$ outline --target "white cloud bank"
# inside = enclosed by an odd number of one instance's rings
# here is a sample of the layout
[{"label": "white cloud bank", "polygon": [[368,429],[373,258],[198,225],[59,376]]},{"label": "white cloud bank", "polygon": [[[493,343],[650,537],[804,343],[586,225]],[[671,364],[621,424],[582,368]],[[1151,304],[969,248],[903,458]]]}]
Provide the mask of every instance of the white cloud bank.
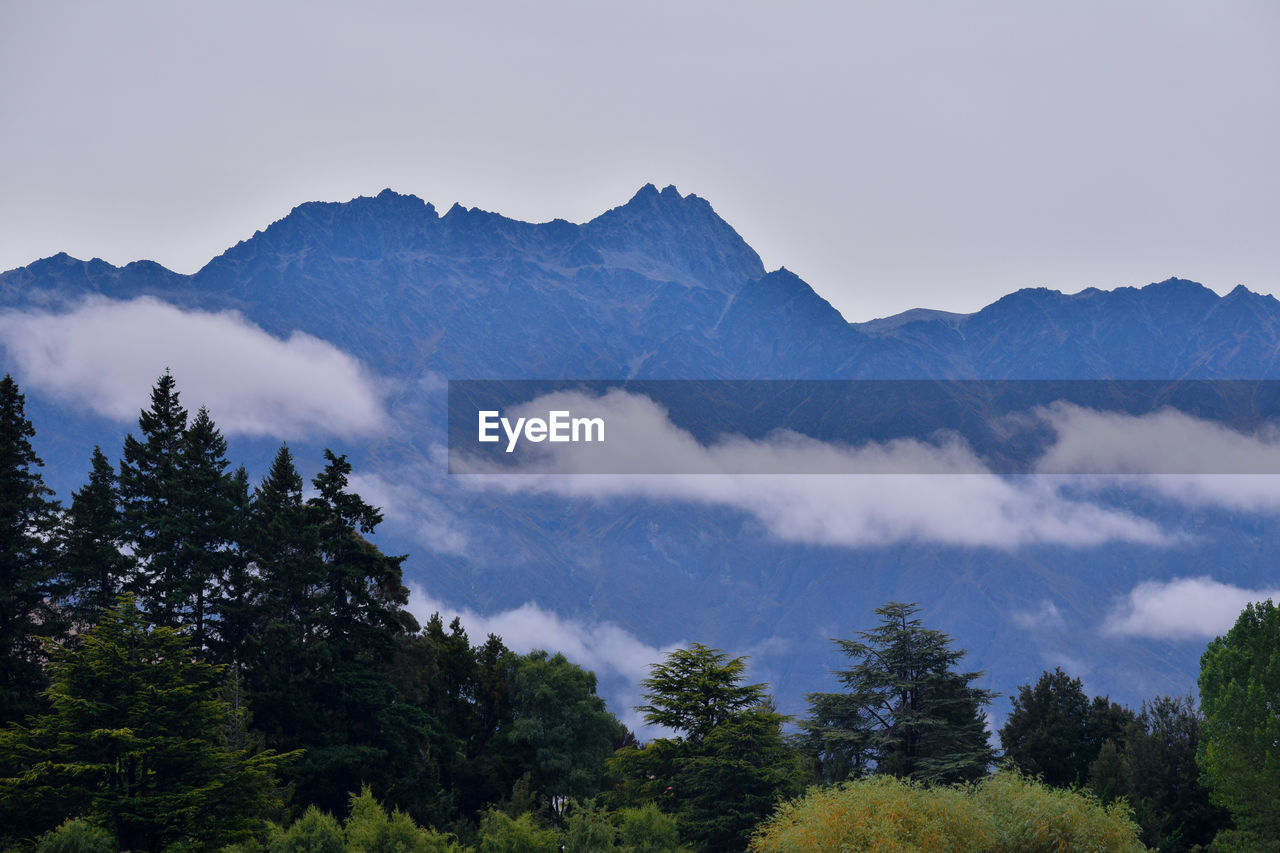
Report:
[{"label": "white cloud bank", "polygon": [[[927,541],[952,545],[1008,548],[1033,544],[1091,546],[1119,540],[1163,546],[1173,540],[1156,525],[1127,513],[1064,497],[1051,477],[995,477],[962,442],[895,441],[861,448],[838,446],[783,431],[758,441],[733,436],[705,446],[670,421],[665,410],[648,399],[616,390],[599,397],[569,391],[546,396],[521,407],[517,415],[543,413],[555,408],[606,419],[606,445],[536,444],[535,469],[568,473],[503,475],[473,461],[454,460],[454,471],[488,472],[462,478],[474,487],[597,499],[634,497],[725,506],[751,513],[771,535],[782,541],[849,547],[883,545],[903,541]],[[602,470],[658,470],[667,474],[595,474]],[[925,474],[894,473],[904,471],[952,472]]]},{"label": "white cloud bank", "polygon": [[1194,417],[1170,408],[1139,416],[1097,411],[1061,403],[1037,411],[1037,415],[1055,430],[1057,440],[1037,462],[1037,471],[1092,475],[1076,479],[1080,487],[1121,487],[1155,495],[1190,508],[1221,508],[1250,512],[1273,513],[1280,510],[1280,432],[1274,423],[1265,423],[1253,432],[1239,432],[1220,423]]},{"label": "white cloud bank", "polygon": [[82,404],[101,415],[120,421],[131,422],[148,403],[151,386],[166,367],[173,371],[184,403],[193,409],[205,404],[224,433],[274,436],[285,439],[311,435],[353,437],[380,433],[389,423],[376,382],[359,361],[330,344],[298,331],[280,341],[234,312],[185,311],[150,297],[123,301],[89,298],[66,313],[8,311],[0,314],[0,339],[16,363],[27,392],[47,393]]},{"label": "white cloud bank", "polygon": [[1036,470],[1047,473],[1173,475],[1181,476],[1254,474],[1264,472],[1280,472],[1280,431],[1269,422],[1253,433],[1242,433],[1215,421],[1197,418],[1170,407],[1138,416],[1090,409],[1061,402],[1039,409],[1035,413],[1056,431],[1056,441],[1037,462]]},{"label": "white cloud bank", "polygon": [[1232,627],[1247,603],[1268,599],[1280,600],[1280,589],[1264,590],[1250,590],[1221,583],[1207,576],[1177,579],[1167,582],[1149,581],[1138,584],[1119,602],[1102,629],[1109,634],[1177,640],[1203,639],[1223,634]]}]

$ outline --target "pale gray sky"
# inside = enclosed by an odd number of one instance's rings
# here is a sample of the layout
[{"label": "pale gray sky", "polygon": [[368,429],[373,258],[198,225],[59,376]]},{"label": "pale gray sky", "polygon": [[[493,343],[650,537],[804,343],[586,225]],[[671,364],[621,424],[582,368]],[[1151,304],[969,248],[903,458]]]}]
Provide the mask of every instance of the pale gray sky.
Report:
[{"label": "pale gray sky", "polygon": [[1059,2],[600,2],[80,2],[0,0],[0,270],[61,251],[120,264],[146,257],[186,273],[306,200],[344,200],[390,187],[447,207],[456,201],[521,219],[582,221],[624,201],[648,181],[704,196],[773,267],[792,268],[854,321],[921,306],[969,312],[1017,287],[1108,288],[1182,275],[1224,292],[1237,284],[1280,293],[1280,5],[1270,0]]}]

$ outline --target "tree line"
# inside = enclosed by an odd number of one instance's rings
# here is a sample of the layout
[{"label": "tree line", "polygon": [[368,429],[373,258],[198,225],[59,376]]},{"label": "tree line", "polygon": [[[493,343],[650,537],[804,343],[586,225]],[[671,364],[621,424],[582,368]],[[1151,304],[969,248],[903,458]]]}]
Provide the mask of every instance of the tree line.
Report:
[{"label": "tree line", "polygon": [[876,611],[880,623],[836,642],[849,664],[835,674],[842,690],[809,695],[809,714],[789,730],[766,685],[746,682],[746,659],[695,643],[669,653],[644,682],[640,713],[663,733],[641,745],[597,696],[595,677],[557,653],[515,654],[493,635],[474,643],[459,622],[419,624],[408,611],[401,556],[386,556],[369,541],[382,514],[350,489],[351,463],[329,451],[308,495],[287,445],[280,448],[266,476],[252,487],[244,467],[231,468],[226,443],[206,409],[190,416],[168,372],[158,380],[116,467],[95,447],[86,483],[63,509],[42,482],[33,429],[12,377],[0,381],[0,845],[44,850],[825,850],[824,843],[856,847],[870,837],[815,835],[818,826],[930,849],[939,839],[981,838],[986,849],[1035,849],[1024,830],[1059,844],[1045,849],[1266,849],[1279,841],[1280,615],[1270,603],[1249,606],[1233,631],[1211,644],[1202,661],[1200,711],[1190,698],[1158,697],[1135,711],[1086,695],[1080,682],[1055,669],[1012,696],[999,753],[986,729],[993,695],[947,634],[924,627],[913,604],[891,602]]}]

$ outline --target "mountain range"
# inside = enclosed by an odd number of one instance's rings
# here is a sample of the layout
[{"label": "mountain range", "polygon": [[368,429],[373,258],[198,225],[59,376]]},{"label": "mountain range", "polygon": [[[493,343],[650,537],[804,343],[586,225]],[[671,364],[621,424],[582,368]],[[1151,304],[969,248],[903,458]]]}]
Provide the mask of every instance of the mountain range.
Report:
[{"label": "mountain range", "polygon": [[[114,455],[131,423],[117,411],[79,399],[65,374],[95,370],[24,336],[40,322],[146,299],[176,308],[175,317],[221,313],[289,345],[300,332],[358,361],[391,425],[364,435],[327,432],[321,417],[310,431],[231,429],[232,453],[259,476],[280,439],[315,466],[323,445],[349,454],[387,519],[377,538],[384,550],[411,553],[405,569],[423,601],[465,609],[485,625],[574,652],[599,671],[620,714],[636,697],[635,681],[663,647],[695,640],[752,657],[753,675],[771,682],[783,711],[801,713],[804,693],[834,687],[828,672],[842,663],[827,639],[873,627],[873,608],[889,600],[919,601],[926,624],[951,632],[992,687],[1007,695],[1057,664],[1125,703],[1192,689],[1206,629],[1180,622],[1184,597],[1275,590],[1276,506],[1268,486],[1235,493],[1170,491],[1162,486],[1013,483],[997,494],[913,481],[882,485],[823,483],[791,494],[745,487],[730,495],[699,488],[482,488],[443,471],[444,383],[450,379],[1280,379],[1280,300],[1239,287],[1224,296],[1187,280],[1068,294],[1042,289],[1021,289],[970,315],[923,309],[853,324],[786,268],[768,272],[753,249],[701,198],[646,184],[630,201],[585,223],[525,223],[457,204],[443,214],[417,197],[387,191],[343,203],[306,203],[186,276],[142,260],[120,267],[61,254],[0,274],[3,358],[26,392],[48,478],[64,498],[83,480],[95,442]],[[179,356],[139,344],[152,379]],[[128,405],[145,406],[145,386]]]}]

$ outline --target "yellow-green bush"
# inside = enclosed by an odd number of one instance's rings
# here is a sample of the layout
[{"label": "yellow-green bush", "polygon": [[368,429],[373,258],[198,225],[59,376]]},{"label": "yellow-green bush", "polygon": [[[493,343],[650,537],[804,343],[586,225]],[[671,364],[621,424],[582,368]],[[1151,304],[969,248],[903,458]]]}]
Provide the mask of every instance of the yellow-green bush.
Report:
[{"label": "yellow-green bush", "polygon": [[619,839],[624,853],[676,853],[679,849],[679,836],[676,819],[669,815],[662,813],[654,803],[650,802],[639,808],[623,809],[617,813],[620,823]]},{"label": "yellow-green bush", "polygon": [[970,795],[976,807],[991,817],[996,830],[994,850],[1057,853],[1070,853],[1074,851],[1141,851],[1145,849],[1138,840],[1139,828],[1132,821],[1128,807],[1121,801],[1104,807],[1091,793],[1049,787],[1014,773],[999,773],[973,787]]},{"label": "yellow-green bush", "polygon": [[758,853],[801,853],[873,851],[879,853],[988,851],[992,853],[1084,853],[1127,853],[1144,849],[1137,839],[1137,829],[1122,804],[1105,807],[1086,793],[1054,790],[1014,773],[1001,773],[971,786],[928,788],[889,777],[875,777],[824,789],[813,789],[803,798],[784,805],[758,829],[750,848]]},{"label": "yellow-green bush", "polygon": [[825,789],[813,789],[804,798],[785,804],[756,832],[751,849],[771,853],[791,853],[795,851],[936,851],[940,853],[990,849],[995,836],[993,826],[973,808],[963,788],[929,789],[885,775]]}]

